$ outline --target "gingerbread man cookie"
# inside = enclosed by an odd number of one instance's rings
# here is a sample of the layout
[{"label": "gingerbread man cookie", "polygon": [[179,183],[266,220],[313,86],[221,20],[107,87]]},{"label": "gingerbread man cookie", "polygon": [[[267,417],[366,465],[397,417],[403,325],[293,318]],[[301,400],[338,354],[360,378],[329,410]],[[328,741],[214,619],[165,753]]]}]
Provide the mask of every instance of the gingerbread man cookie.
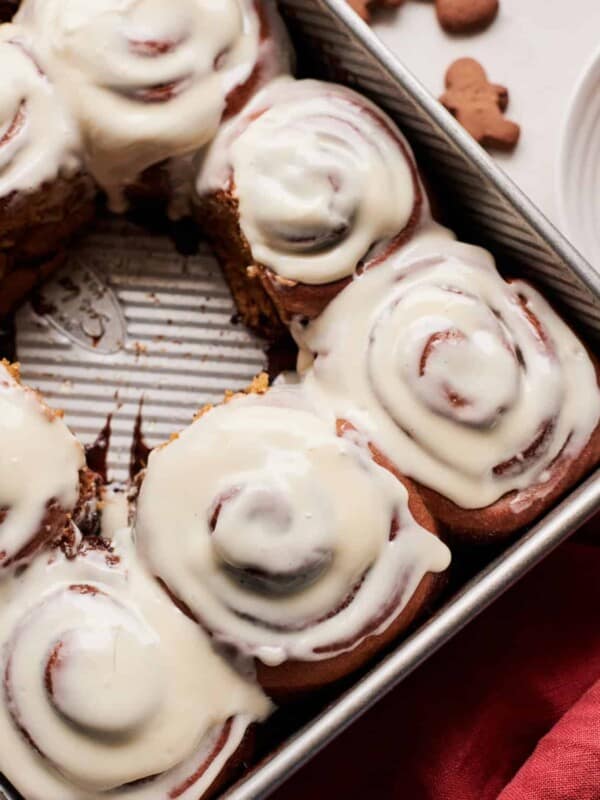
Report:
[{"label": "gingerbread man cookie", "polygon": [[[496,16],[499,8],[499,0],[435,0],[437,16],[440,24],[447,32],[456,34],[478,32],[489,26]],[[375,7],[386,8],[395,8],[403,4],[405,0],[347,0],[348,4],[366,21],[370,22],[370,10]]]},{"label": "gingerbread man cookie", "polygon": [[368,22],[370,21],[370,12],[373,7],[385,8],[396,8],[403,4],[404,0],[346,0],[349,4],[359,15],[363,19]]},{"label": "gingerbread man cookie", "polygon": [[495,19],[499,8],[499,0],[436,0],[436,12],[440,25],[447,31],[451,33],[473,33],[484,29]]},{"label": "gingerbread man cookie", "polygon": [[456,118],[461,125],[483,146],[509,150],[517,144],[520,134],[520,127],[515,123],[506,119],[502,114],[507,109],[509,94],[505,87],[489,82],[485,70],[476,60],[469,58],[461,58],[453,63],[447,71],[445,80],[446,91],[439,100]]}]

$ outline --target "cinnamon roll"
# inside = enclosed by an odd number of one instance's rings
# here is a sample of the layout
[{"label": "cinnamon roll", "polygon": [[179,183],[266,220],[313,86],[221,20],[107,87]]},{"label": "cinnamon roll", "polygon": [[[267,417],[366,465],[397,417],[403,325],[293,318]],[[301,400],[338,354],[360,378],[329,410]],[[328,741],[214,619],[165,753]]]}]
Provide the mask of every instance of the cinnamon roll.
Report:
[{"label": "cinnamon roll", "polygon": [[0,112],[0,316],[6,313],[34,287],[35,283],[48,275],[67,241],[91,218],[94,210],[94,189],[90,178],[82,171],[78,133],[52,82],[42,70],[33,50],[33,43],[22,28],[15,25],[0,26]]},{"label": "cinnamon roll", "polygon": [[58,414],[47,407],[36,393],[20,384],[16,368],[0,361],[0,575],[5,575],[7,568],[25,563],[40,549],[52,541],[77,538],[80,532],[93,534],[97,526],[97,508],[100,489],[98,477],[86,469],[83,448],[69,431]]},{"label": "cinnamon roll", "polygon": [[576,336],[537,291],[524,281],[503,281],[487,251],[455,242],[447,231],[433,227],[417,236],[413,244],[347,287],[318,319],[296,334],[303,351],[300,361],[306,391],[320,407],[328,408],[333,418],[349,420],[371,443],[375,450],[402,472],[417,481],[433,514],[458,536],[484,540],[515,532],[538,517],[600,460],[600,397],[596,364]]},{"label": "cinnamon roll", "polygon": [[101,540],[88,541],[75,558],[67,559],[60,552],[38,557],[23,574],[0,587],[0,677],[0,769],[25,797],[49,800],[78,800],[174,798],[181,800],[199,800],[234,767],[244,748],[248,727],[267,716],[271,705],[259,688],[240,676],[212,650],[208,637],[179,610],[134,557],[128,529],[123,529],[110,547]]},{"label": "cinnamon roll", "polygon": [[292,316],[315,317],[358,271],[377,263],[408,239],[422,216],[423,192],[410,148],[392,121],[367,99],[342,86],[311,80],[296,81],[285,77],[274,82],[257,94],[238,118],[222,128],[206,154],[197,179],[196,217],[218,254],[245,322],[262,332],[278,331],[278,319],[288,322]]},{"label": "cinnamon roll", "polygon": [[323,422],[296,387],[276,387],[263,396],[238,397],[201,415],[193,425],[151,455],[138,500],[134,534],[140,555],[174,598],[217,640],[255,659],[259,682],[274,697],[321,686],[353,671],[411,623],[430,602],[450,559],[448,548],[437,538],[432,520],[413,485],[379,466],[354,432]]},{"label": "cinnamon roll", "polygon": [[144,171],[168,159],[193,152],[211,140],[223,118],[239,109],[258,86],[289,66],[289,56],[272,0],[177,0],[165,4],[164,0],[99,0],[90,3],[79,0],[24,0],[16,18],[34,35],[42,61],[62,89],[82,129],[89,169],[108,194],[113,210],[124,210],[123,189],[136,182]]}]

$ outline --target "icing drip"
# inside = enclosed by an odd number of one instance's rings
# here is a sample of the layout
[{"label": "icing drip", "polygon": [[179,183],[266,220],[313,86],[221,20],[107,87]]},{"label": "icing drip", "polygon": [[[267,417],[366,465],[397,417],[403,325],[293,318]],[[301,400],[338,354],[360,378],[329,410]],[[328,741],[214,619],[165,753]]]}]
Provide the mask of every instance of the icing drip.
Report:
[{"label": "icing drip", "polygon": [[510,491],[524,489],[544,482],[555,459],[562,454],[574,456],[583,449],[599,421],[600,399],[595,370],[583,345],[534,288],[518,280],[507,284],[497,272],[492,257],[482,249],[454,242],[449,233],[432,225],[406,248],[350,284],[315,322],[295,332],[303,350],[299,361],[308,395],[335,417],[347,418],[396,464],[401,471],[466,508],[479,508],[491,504]]},{"label": "icing drip", "polygon": [[44,183],[55,179],[60,175],[73,175],[81,163],[78,155],[79,141],[75,128],[52,85],[40,70],[32,54],[31,45],[24,31],[15,25],[2,25],[0,29],[0,76],[11,76],[0,81],[0,197],[5,197],[16,191],[30,192],[40,188]]},{"label": "icing drip", "polygon": [[46,526],[51,527],[46,515],[53,512],[67,523],[69,512],[73,511],[79,495],[79,473],[85,464],[83,449],[60,418],[46,407],[34,392],[21,386],[5,364],[0,362],[0,566],[16,561],[30,543],[44,533]]},{"label": "icing drip", "polygon": [[3,697],[0,706],[0,769],[26,797],[42,797],[46,800],[96,800],[106,796],[135,799],[165,797],[196,800],[209,788],[239,746],[249,723],[266,718],[271,704],[256,686],[245,681],[214,653],[205,634],[178,609],[135,559],[128,529],[115,535],[113,551],[89,549],[70,561],[57,552],[49,560],[39,557],[21,577],[11,579],[3,586],[0,607],[0,642],[2,646]]},{"label": "icing drip", "polygon": [[133,182],[145,169],[168,158],[188,153],[206,144],[216,133],[231,93],[250,79],[256,69],[264,70],[263,81],[282,68],[286,58],[279,52],[279,61],[263,66],[262,59],[273,58],[273,42],[261,40],[261,18],[253,0],[178,0],[168,3],[161,0],[34,0],[24,0],[17,19],[34,34],[42,61],[67,97],[82,128],[91,172],[109,195],[115,210],[122,210],[121,188]]},{"label": "icing drip", "polygon": [[344,87],[311,80],[296,81],[282,77],[260,92],[251,102],[240,118],[222,129],[209,150],[199,175],[196,189],[200,195],[219,189],[231,189],[239,202],[240,225],[256,262],[268,267],[283,278],[315,285],[350,276],[361,262],[382,251],[390,248],[412,219],[422,195],[410,149],[392,121],[366,99]]},{"label": "icing drip", "polygon": [[205,414],[172,442],[152,453],[138,502],[135,532],[138,548],[150,567],[217,638],[273,666],[291,658],[315,660],[354,648],[367,634],[384,630],[408,602],[425,574],[444,570],[449,564],[449,550],[434,536],[417,524],[408,510],[406,489],[393,475],[373,462],[369,451],[351,438],[337,436],[335,425],[328,425],[312,412],[297,389],[282,386],[261,397],[238,398]]}]

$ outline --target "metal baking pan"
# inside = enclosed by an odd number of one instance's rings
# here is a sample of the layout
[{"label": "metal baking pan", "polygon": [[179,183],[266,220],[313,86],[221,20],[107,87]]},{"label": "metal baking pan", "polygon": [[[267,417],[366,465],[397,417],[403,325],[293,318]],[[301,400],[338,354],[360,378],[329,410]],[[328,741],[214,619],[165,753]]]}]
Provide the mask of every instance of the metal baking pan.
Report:
[{"label": "metal baking pan", "polygon": [[[442,198],[454,206],[453,226],[470,240],[488,246],[511,273],[531,277],[565,312],[590,342],[600,335],[600,276],[580,255],[351,10],[344,0],[280,0],[280,4],[300,53],[307,53],[319,76],[347,84],[370,96],[398,122]],[[269,794],[313,755],[401,681],[581,525],[600,508],[600,469],[527,533],[457,590],[436,614],[376,666],[352,685],[224,796],[229,800],[256,800]]]},{"label": "metal baking pan", "polygon": [[[109,218],[99,220],[91,234],[70,254],[64,268],[32,303],[19,310],[13,331],[24,380],[43,391],[54,405],[64,409],[68,422],[84,442],[92,443],[110,418],[111,434],[108,464],[112,479],[126,480],[141,430],[147,445],[154,446],[188,423],[200,405],[220,399],[226,390],[244,386],[267,363],[262,343],[236,323],[234,306],[216,264],[202,243],[199,248],[186,228],[175,231],[177,244],[153,223]],[[600,277],[347,6],[345,0],[280,0],[280,6],[299,51],[304,72],[351,85],[374,99],[396,119],[413,146],[444,207],[453,209],[451,223],[461,236],[491,248],[505,270],[533,278],[592,343],[600,334]],[[269,794],[315,753],[403,679],[600,508],[600,469],[525,535],[489,563],[480,560],[461,572],[443,606],[421,627],[357,679],[299,706],[279,712],[266,726],[259,745],[260,764],[223,795],[229,800],[256,800]],[[7,800],[18,797],[6,787]]]}]

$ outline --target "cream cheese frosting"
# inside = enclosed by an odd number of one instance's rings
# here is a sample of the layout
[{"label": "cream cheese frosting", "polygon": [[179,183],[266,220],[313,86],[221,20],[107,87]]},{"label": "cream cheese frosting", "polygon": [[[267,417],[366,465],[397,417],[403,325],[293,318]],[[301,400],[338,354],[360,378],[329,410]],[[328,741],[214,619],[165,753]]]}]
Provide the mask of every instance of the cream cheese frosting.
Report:
[{"label": "cream cheese frosting", "polygon": [[274,14],[267,0],[264,11],[251,0],[116,0],[24,0],[16,19],[34,36],[40,59],[69,102],[83,134],[90,171],[107,192],[116,211],[123,208],[122,188],[133,182],[147,168],[169,158],[189,153],[206,144],[215,134],[226,109],[229,94],[248,80],[260,61],[263,81],[288,62],[281,53],[278,62],[263,63],[272,54],[273,40],[262,38],[263,15]]},{"label": "cream cheese frosting", "polygon": [[38,557],[24,573],[5,582],[0,589],[0,635],[3,680],[0,707],[0,769],[29,800],[100,800],[108,797],[133,799],[177,797],[183,800],[198,800],[216,779],[239,746],[250,723],[264,719],[272,707],[258,687],[240,676],[212,650],[208,636],[176,607],[155,580],[145,573],[134,555],[129,529],[117,531],[111,553],[91,548],[70,561],[59,552]]},{"label": "cream cheese frosting", "polygon": [[62,175],[68,177],[74,174],[81,165],[79,135],[73,121],[51,82],[36,62],[32,43],[26,31],[18,25],[0,25],[0,86],[0,197],[5,197],[14,192],[31,192]]},{"label": "cream cheese frosting", "polygon": [[347,419],[392,460],[400,471],[465,508],[482,508],[511,491],[528,488],[548,479],[548,469],[559,455],[576,456],[586,445],[600,418],[600,397],[595,370],[585,347],[536,290],[523,281],[505,282],[497,272],[492,256],[483,249],[455,242],[451,233],[431,223],[405,248],[352,282],[329,306],[323,314],[305,328],[297,326],[296,335],[302,349],[299,367],[304,374],[304,387],[313,402],[336,418]]},{"label": "cream cheese frosting", "polygon": [[415,211],[419,184],[410,148],[390,118],[369,101],[346,87],[313,80],[296,81],[284,76],[257,93],[240,117],[222,128],[207,153],[199,172],[196,190],[200,196],[219,189],[230,189],[239,203],[240,226],[256,262],[267,267],[284,279],[311,284],[331,282],[351,275],[363,260],[368,260],[374,246],[388,244],[405,229]]},{"label": "cream cheese frosting", "polygon": [[141,557],[216,638],[273,666],[289,659],[317,660],[353,648],[368,635],[385,629],[409,601],[426,572],[442,572],[451,560],[447,547],[436,537],[416,523],[409,510],[407,489],[389,472],[375,463],[368,450],[352,437],[337,436],[335,427],[314,414],[298,387],[273,388],[265,397],[242,397],[210,410],[170,443],[152,453],[137,504],[135,538]]},{"label": "cream cheese frosting", "polygon": [[0,363],[0,565],[10,563],[39,532],[49,505],[54,501],[66,514],[74,509],[79,493],[79,472],[85,465],[84,451],[81,445],[70,432],[60,417],[46,407],[36,393],[21,386],[6,364]]}]

